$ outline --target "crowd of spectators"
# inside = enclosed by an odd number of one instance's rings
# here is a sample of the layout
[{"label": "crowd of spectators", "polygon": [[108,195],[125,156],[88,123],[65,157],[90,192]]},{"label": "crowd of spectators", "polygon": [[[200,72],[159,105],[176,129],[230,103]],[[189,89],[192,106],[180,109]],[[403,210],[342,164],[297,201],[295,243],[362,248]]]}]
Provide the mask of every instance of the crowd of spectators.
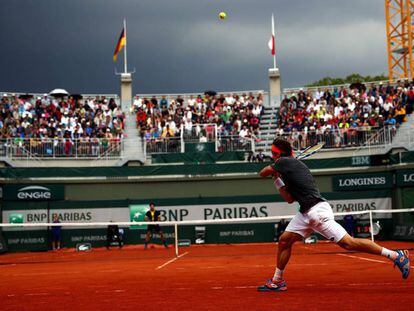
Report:
[{"label": "crowd of spectators", "polygon": [[276,118],[277,126],[276,135],[287,136],[297,143],[297,149],[321,140],[327,141],[329,146],[336,147],[358,145],[366,138],[366,132],[388,126],[392,134],[406,120],[406,116],[412,113],[414,101],[414,83],[406,81],[393,84],[377,84],[370,83],[364,84],[356,83],[348,88],[342,87],[330,89],[300,90],[295,94],[284,97]]},{"label": "crowd of spectators", "polygon": [[60,156],[70,156],[76,153],[80,155],[97,155],[114,145],[118,145],[123,135],[124,123],[124,114],[113,98],[97,97],[82,98],[82,96],[74,96],[54,97],[46,94],[36,97],[29,95],[16,96],[12,94],[3,94],[0,100],[0,137],[2,141],[11,140],[14,147],[24,147],[20,152],[24,149],[34,154],[55,155],[56,151]]},{"label": "crowd of spectators", "polygon": [[217,127],[217,136],[222,138],[227,137],[234,137],[247,140],[258,136],[260,121],[264,112],[262,94],[253,95],[252,93],[246,94],[236,94],[218,95],[205,93],[204,95],[190,96],[185,99],[181,95],[169,100],[166,96],[146,98],[135,97],[132,108],[133,111],[136,115],[137,127],[142,137],[148,142],[147,149],[152,147],[160,146],[159,142],[169,141],[172,145],[173,138],[181,137],[181,133],[186,140],[196,140],[203,142],[214,140]]}]

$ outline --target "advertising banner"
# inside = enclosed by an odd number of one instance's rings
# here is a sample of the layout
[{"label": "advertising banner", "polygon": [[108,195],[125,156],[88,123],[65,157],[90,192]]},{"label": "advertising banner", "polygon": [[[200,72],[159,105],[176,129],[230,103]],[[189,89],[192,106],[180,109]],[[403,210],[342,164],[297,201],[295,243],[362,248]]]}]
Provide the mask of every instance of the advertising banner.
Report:
[{"label": "advertising banner", "polygon": [[64,200],[64,185],[58,184],[40,184],[42,185],[34,184],[14,184],[12,185],[4,185],[4,192],[3,199],[11,201],[41,201],[60,200]]},{"label": "advertising banner", "polygon": [[368,173],[366,174],[354,174],[340,175],[336,175],[332,177],[333,187],[334,191],[347,191],[358,190],[381,189],[385,189],[393,187],[393,177],[391,173]]},{"label": "advertising banner", "polygon": [[[140,222],[145,221],[145,215],[146,213],[149,209],[148,205],[131,205],[129,206],[130,214],[130,221],[133,222]],[[133,225],[135,226],[131,226],[130,229],[147,229],[147,226],[145,225]]]}]

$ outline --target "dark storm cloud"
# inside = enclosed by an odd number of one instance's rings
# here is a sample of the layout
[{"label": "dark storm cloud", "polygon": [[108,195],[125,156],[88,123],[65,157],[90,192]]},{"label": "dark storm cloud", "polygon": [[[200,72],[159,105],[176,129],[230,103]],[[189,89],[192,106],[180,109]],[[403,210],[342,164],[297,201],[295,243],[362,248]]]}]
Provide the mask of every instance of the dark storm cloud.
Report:
[{"label": "dark storm cloud", "polygon": [[[0,0],[0,90],[45,92],[55,87],[63,87],[73,92],[94,93],[117,93],[119,88],[118,77],[114,75],[112,54],[122,26],[122,20],[126,16],[128,25],[128,61],[130,69],[136,68],[134,79],[134,91],[139,93],[201,91],[205,89],[230,90],[255,89],[267,89],[267,69],[273,64],[267,46],[270,33],[270,14],[275,13],[278,60],[284,87],[299,86],[327,75],[341,76],[354,72],[365,74],[378,74],[386,71],[385,30],[383,1],[374,0],[350,0],[346,1],[322,0],[258,1],[238,0],[221,1],[193,0],[120,0],[116,1],[92,0],[42,0],[24,1]],[[228,18],[223,23],[218,20],[217,13],[222,10],[228,12]],[[122,56],[116,65],[122,71]]]}]

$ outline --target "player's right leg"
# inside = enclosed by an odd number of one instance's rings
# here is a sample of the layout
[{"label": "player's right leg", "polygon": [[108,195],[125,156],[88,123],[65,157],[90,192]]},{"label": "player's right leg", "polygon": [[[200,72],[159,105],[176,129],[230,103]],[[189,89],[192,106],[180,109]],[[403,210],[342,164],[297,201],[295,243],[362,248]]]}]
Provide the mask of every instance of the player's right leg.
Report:
[{"label": "player's right leg", "polygon": [[306,215],[298,213],[289,223],[285,231],[281,236],[278,245],[277,264],[273,278],[269,280],[266,284],[258,287],[258,291],[283,291],[287,290],[286,283],[283,278],[283,273],[286,266],[290,258],[291,252],[292,247],[295,242],[300,241],[308,236],[313,231],[310,227],[309,222]]},{"label": "player's right leg", "polygon": [[303,239],[303,236],[297,233],[285,231],[280,237],[278,245],[277,264],[273,278],[268,280],[266,284],[258,287],[258,291],[287,291],[287,286],[285,281],[283,278],[283,272],[290,258],[291,254],[292,247],[294,243]]}]

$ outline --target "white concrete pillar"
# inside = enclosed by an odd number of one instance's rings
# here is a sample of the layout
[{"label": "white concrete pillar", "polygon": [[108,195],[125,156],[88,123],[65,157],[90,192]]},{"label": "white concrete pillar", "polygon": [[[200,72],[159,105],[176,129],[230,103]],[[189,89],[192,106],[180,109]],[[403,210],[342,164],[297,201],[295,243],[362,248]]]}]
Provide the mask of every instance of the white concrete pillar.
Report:
[{"label": "white concrete pillar", "polygon": [[275,68],[271,68],[268,72],[269,80],[269,92],[270,106],[273,107],[279,107],[280,105],[282,93],[281,92],[281,84],[280,73],[278,68],[274,69]]},{"label": "white concrete pillar", "polygon": [[121,105],[123,110],[129,110],[132,104],[132,78],[131,73],[122,73],[121,76],[121,95],[120,93],[121,101]]}]

